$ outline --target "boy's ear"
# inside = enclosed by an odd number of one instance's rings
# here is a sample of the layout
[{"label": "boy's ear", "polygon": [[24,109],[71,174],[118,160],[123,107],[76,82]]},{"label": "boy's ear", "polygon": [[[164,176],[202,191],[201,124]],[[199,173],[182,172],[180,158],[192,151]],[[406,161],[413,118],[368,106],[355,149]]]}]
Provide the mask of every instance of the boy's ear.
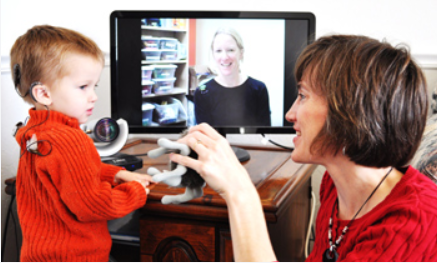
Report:
[{"label": "boy's ear", "polygon": [[46,86],[42,84],[38,84],[33,86],[32,85],[30,92],[32,99],[36,102],[47,106],[51,104],[52,100],[51,99],[50,92],[47,86]]}]

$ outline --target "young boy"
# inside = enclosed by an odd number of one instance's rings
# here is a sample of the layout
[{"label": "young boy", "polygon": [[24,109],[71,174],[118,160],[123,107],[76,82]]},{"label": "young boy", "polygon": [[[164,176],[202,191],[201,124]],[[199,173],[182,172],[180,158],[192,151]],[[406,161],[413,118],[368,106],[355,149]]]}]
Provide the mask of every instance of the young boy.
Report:
[{"label": "young boy", "polygon": [[62,28],[49,26],[35,26],[17,39],[11,50],[11,63],[12,75],[17,93],[27,102],[34,106],[29,112],[30,118],[25,126],[18,130],[16,139],[21,148],[19,166],[17,174],[17,201],[18,213],[23,235],[23,242],[21,252],[21,261],[108,261],[111,244],[111,239],[107,226],[107,220],[119,218],[145,205],[149,190],[147,186],[153,182],[150,176],[126,171],[119,167],[102,163],[92,140],[80,129],[79,124],[85,123],[91,114],[97,99],[95,91],[104,63],[103,53],[92,40],[74,31]]}]

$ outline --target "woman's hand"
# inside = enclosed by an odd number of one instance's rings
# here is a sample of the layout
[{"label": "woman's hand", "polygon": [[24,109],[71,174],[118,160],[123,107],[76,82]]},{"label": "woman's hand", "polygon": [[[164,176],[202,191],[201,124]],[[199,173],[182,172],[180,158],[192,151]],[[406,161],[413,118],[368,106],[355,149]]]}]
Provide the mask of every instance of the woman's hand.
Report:
[{"label": "woman's hand", "polygon": [[246,170],[241,164],[235,155],[227,140],[207,124],[203,123],[190,129],[187,135],[178,141],[186,144],[198,154],[198,159],[196,160],[189,157],[176,154],[170,154],[171,161],[191,168],[198,172],[205,180],[209,186],[225,198],[228,199],[230,193],[243,193],[244,190],[254,188],[253,184]]},{"label": "woman's hand", "polygon": [[188,135],[180,139],[179,142],[185,143],[199,155],[197,160],[177,154],[171,154],[170,158],[172,161],[191,168],[198,172],[205,180],[209,186],[221,195],[227,203],[234,255],[235,261],[242,261],[246,262],[257,261],[267,262],[276,260],[269,237],[262,207],[258,193],[247,172],[236,157],[227,140],[218,133],[210,126],[206,124],[201,124],[190,129]]},{"label": "woman's hand", "polygon": [[150,191],[151,190],[147,187],[153,184],[156,184],[153,180],[151,176],[147,174],[143,174],[132,172],[125,170],[121,170],[115,175],[114,179],[114,183],[123,183],[127,182],[136,181],[140,183],[145,189],[145,190],[148,195]]}]

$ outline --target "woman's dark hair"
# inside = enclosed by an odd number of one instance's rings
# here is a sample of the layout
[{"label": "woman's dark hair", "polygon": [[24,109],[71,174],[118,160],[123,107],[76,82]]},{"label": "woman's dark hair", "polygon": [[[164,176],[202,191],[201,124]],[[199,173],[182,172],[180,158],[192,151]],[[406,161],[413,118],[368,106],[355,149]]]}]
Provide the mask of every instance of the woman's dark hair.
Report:
[{"label": "woman's dark hair", "polygon": [[402,167],[410,161],[419,146],[426,121],[428,102],[425,79],[421,70],[413,60],[406,47],[394,47],[387,43],[382,42],[363,36],[335,35],[320,38],[305,49],[297,61],[296,70],[296,79],[301,82],[304,78],[310,87],[318,94],[327,98],[328,110],[326,123],[313,142],[310,151],[320,151],[323,155],[328,149],[338,153],[342,151],[356,164],[374,167],[385,167],[389,166]]}]

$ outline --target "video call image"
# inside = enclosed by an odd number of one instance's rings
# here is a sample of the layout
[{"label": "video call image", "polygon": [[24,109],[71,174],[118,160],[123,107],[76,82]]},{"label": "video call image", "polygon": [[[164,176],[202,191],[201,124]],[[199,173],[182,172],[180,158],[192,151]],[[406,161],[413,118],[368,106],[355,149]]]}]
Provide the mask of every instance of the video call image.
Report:
[{"label": "video call image", "polygon": [[285,24],[284,20],[264,19],[200,19],[149,18],[141,20],[141,70],[142,126],[192,126],[202,122],[218,127],[283,127],[284,83],[284,41]]}]

